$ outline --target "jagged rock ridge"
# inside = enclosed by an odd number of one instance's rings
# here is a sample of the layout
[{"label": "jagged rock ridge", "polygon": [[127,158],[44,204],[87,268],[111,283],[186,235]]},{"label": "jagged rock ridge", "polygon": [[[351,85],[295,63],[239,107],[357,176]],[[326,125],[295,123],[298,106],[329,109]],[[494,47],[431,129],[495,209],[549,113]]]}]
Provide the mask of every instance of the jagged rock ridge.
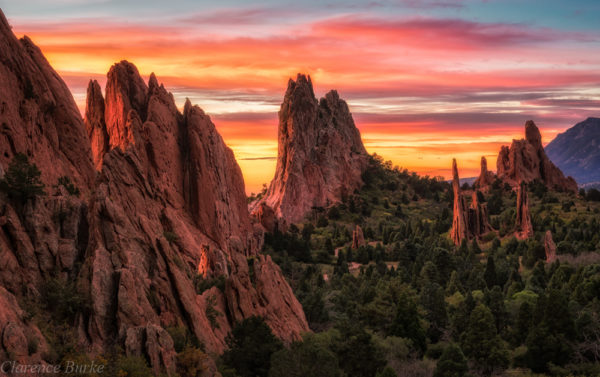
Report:
[{"label": "jagged rock ridge", "polygon": [[49,64],[38,47],[26,36],[19,40],[14,35],[4,15],[0,9],[0,164],[5,167],[16,153],[26,154],[30,160],[36,163],[42,172],[42,180],[48,185],[55,185],[60,176],[68,176],[85,190],[92,184],[94,176],[89,147],[79,111],[68,88]]},{"label": "jagged rock ridge", "polygon": [[[175,364],[173,342],[165,327],[186,326],[204,345],[207,352],[216,353],[223,351],[225,337],[233,322],[252,315],[262,315],[277,335],[288,342],[297,339],[308,327],[303,311],[277,266],[267,257],[258,254],[263,234],[250,223],[241,171],[210,119],[201,109],[187,102],[182,113],[177,110],[172,97],[152,74],[147,86],[131,63],[123,62],[114,65],[109,72],[105,100],[97,82],[90,83],[84,124],[65,85],[49,66],[26,64],[30,53],[42,55],[29,41],[23,42],[26,48],[15,47],[15,40],[3,46],[0,84],[17,82],[19,77],[34,77],[32,93],[50,93],[62,89],[53,100],[64,110],[57,119],[47,118],[37,144],[22,142],[16,137],[30,124],[14,121],[11,126],[12,144],[7,137],[0,141],[0,147],[13,149],[11,153],[26,153],[35,145],[31,158],[43,171],[46,185],[56,184],[56,176],[70,175],[85,194],[80,198],[69,196],[62,188],[31,201],[17,209],[4,195],[0,197],[0,312],[0,333],[9,334],[14,341],[0,343],[0,359],[12,355],[22,362],[40,362],[49,346],[33,322],[27,322],[17,301],[36,301],[46,280],[53,277],[74,282],[90,301],[89,309],[77,314],[76,342],[83,353],[98,354],[117,343],[129,354],[141,354],[148,358],[156,374],[162,371],[172,372]],[[12,106],[23,103],[36,111],[44,106],[46,97],[28,98],[22,90],[13,92],[13,102],[6,104],[5,114],[13,114]],[[224,292],[215,287],[202,292],[195,291],[194,278],[199,273],[208,278],[223,275],[226,281]],[[23,348],[30,339],[37,339],[40,345],[37,352],[24,354]],[[2,42],[14,37],[2,16]],[[74,131],[67,135],[49,135],[59,124]],[[210,305],[217,313],[213,319],[208,318],[207,309]],[[93,148],[85,136],[86,127]],[[5,168],[10,154],[1,163]],[[94,165],[98,172],[94,182]],[[5,53],[7,46],[15,49]]]},{"label": "jagged rock ridge", "polygon": [[500,151],[497,160],[497,177],[514,187],[518,186],[522,182],[528,183],[538,179],[545,184],[551,189],[576,193],[577,191],[577,184],[572,177],[565,177],[563,173],[553,164],[547,156],[542,145],[541,136],[539,130],[533,121],[526,121],[525,128],[525,139],[515,140],[514,139],[510,147],[503,146]]},{"label": "jagged rock ridge", "polygon": [[340,201],[342,196],[351,194],[362,185],[361,176],[367,165],[367,154],[361,140],[360,133],[354,123],[346,102],[341,99],[335,89],[329,92],[317,102],[310,77],[299,74],[296,81],[290,79],[279,113],[278,144],[278,155],[275,175],[268,188],[265,197],[250,206],[254,213],[263,202],[273,209],[276,217],[283,223],[292,223],[300,221],[315,207],[326,207]]}]

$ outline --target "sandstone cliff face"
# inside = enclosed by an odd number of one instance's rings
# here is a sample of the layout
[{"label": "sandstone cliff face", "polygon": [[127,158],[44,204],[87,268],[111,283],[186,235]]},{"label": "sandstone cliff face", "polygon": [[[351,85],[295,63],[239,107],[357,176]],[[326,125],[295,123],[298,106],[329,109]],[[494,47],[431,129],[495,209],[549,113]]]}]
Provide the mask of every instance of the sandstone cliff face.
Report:
[{"label": "sandstone cliff face", "polygon": [[522,182],[528,183],[537,179],[546,184],[550,189],[576,193],[577,191],[577,184],[573,178],[567,177],[550,161],[545,152],[541,140],[541,135],[537,127],[533,121],[527,121],[525,125],[525,139],[517,140],[513,140],[512,144],[509,148],[504,145],[501,149],[497,159],[497,173],[498,177],[512,186],[516,187]]},{"label": "sandstone cliff face", "polygon": [[[51,96],[52,90],[65,89],[51,98],[63,109],[58,120],[48,116],[34,144],[15,136],[29,132],[29,123],[16,120],[7,129],[12,138],[0,139],[0,147],[11,150],[8,156],[31,149],[32,160],[41,168],[46,186],[56,183],[55,177],[66,175],[73,178],[85,195],[78,199],[60,188],[17,209],[0,194],[0,314],[0,334],[6,334],[6,340],[0,342],[0,360],[14,355],[21,361],[41,362],[48,345],[33,322],[28,322],[19,302],[38,302],[45,283],[50,277],[73,282],[89,300],[90,308],[77,314],[76,341],[81,352],[100,354],[117,343],[129,354],[146,356],[156,373],[174,371],[175,357],[172,340],[165,328],[175,326],[187,327],[204,345],[208,353],[223,352],[225,337],[234,322],[252,315],[260,315],[286,343],[300,338],[300,333],[309,330],[303,311],[278,267],[267,257],[258,255],[262,235],[250,223],[242,175],[231,150],[226,146],[207,115],[199,108],[188,102],[180,114],[171,96],[152,74],[147,86],[131,63],[123,62],[114,65],[109,72],[105,100],[97,82],[90,83],[84,124],[65,86],[47,64],[43,71],[21,72],[13,65],[28,61],[29,50],[15,46],[17,57],[2,60],[0,84],[23,77],[36,77],[33,92]],[[7,103],[5,114],[13,114],[15,104],[27,103],[37,112],[46,101],[44,95],[29,100],[17,89],[13,103]],[[226,283],[223,291],[215,287],[197,293],[194,280],[222,276]],[[22,346],[34,338],[40,345],[37,352],[25,354]],[[58,127],[75,127],[71,134]],[[54,140],[45,132],[56,132]],[[93,148],[85,136],[86,127]],[[8,157],[0,163],[6,169]],[[214,317],[207,315],[209,306]]]},{"label": "sandstone cliff face", "polygon": [[489,217],[486,203],[480,203],[478,199],[477,190],[473,191],[471,204],[468,206],[464,196],[461,191],[456,159],[453,159],[453,180],[452,184],[454,196],[453,213],[453,224],[450,233],[451,238],[456,245],[459,245],[464,239],[469,240],[479,237],[493,230],[489,222]]},{"label": "sandstone cliff face", "polygon": [[278,146],[278,157],[275,175],[264,198],[259,202],[250,206],[254,213],[262,202],[272,208],[277,218],[289,223],[300,222],[313,207],[326,207],[339,201],[344,194],[350,194],[362,185],[361,175],[367,165],[367,154],[346,103],[341,99],[336,91],[331,91],[318,101],[315,97],[310,77],[299,74],[296,81],[290,80],[279,113]]},{"label": "sandstone cliff face", "polygon": [[516,216],[516,226],[517,238],[526,239],[533,236],[534,234],[529,207],[527,191],[526,185],[523,183],[521,183],[518,188],[517,193]]},{"label": "sandstone cliff face", "polygon": [[483,155],[481,158],[481,165],[480,176],[476,179],[473,186],[482,189],[486,188],[492,184],[495,178],[495,176],[493,172],[488,171],[487,166],[487,160]]},{"label": "sandstone cliff face", "polygon": [[26,154],[31,161],[35,162],[43,173],[42,180],[48,185],[55,185],[60,176],[68,176],[85,190],[91,185],[94,176],[89,147],[80,115],[70,91],[58,75],[50,66],[38,47],[26,36],[19,40],[15,37],[5,17],[0,10],[0,164],[5,167],[15,154],[20,153]]}]

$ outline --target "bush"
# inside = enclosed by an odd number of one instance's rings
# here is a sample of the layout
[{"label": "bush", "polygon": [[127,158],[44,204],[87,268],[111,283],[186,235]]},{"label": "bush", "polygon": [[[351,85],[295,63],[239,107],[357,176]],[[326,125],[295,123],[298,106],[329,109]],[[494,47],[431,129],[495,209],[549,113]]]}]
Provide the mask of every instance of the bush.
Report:
[{"label": "bush", "polygon": [[0,189],[12,198],[24,202],[37,196],[44,195],[44,185],[40,179],[41,173],[35,164],[30,164],[27,156],[23,154],[16,154],[13,158],[4,177],[0,181]]},{"label": "bush", "polygon": [[162,233],[164,237],[169,243],[170,244],[172,244],[178,241],[179,239],[178,235],[175,233],[171,231],[166,231]]},{"label": "bush", "polygon": [[68,176],[63,176],[58,178],[58,181],[56,187],[62,186],[66,189],[69,194],[69,195],[79,197],[80,193],[80,190],[73,184]]},{"label": "bush", "polygon": [[190,347],[177,354],[176,364],[177,368],[177,373],[182,377],[194,377],[203,375],[203,373],[207,368],[206,364],[208,361],[209,357],[203,352],[199,349]]},{"label": "bush", "polygon": [[91,307],[89,298],[80,291],[76,286],[74,282],[66,282],[52,277],[45,284],[42,293],[42,302],[45,307],[52,315],[55,320],[72,324],[75,320],[78,313],[83,313]]}]

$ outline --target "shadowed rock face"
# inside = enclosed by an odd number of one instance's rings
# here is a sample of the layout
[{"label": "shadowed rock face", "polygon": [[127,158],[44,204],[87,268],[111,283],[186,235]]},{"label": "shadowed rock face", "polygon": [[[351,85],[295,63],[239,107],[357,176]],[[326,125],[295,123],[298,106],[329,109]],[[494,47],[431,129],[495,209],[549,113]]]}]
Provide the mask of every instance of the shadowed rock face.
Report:
[{"label": "shadowed rock face", "polygon": [[[367,155],[361,140],[359,131],[355,126],[346,102],[340,99],[336,91],[331,91],[318,101],[315,97],[310,77],[299,74],[296,81],[290,80],[279,113],[278,146],[278,155],[276,171],[265,196],[261,201],[273,209],[277,218],[289,223],[300,222],[313,207],[326,207],[341,200],[343,195],[350,194],[362,185],[361,175],[367,165]],[[254,213],[259,206],[257,202],[250,206]]]},{"label": "shadowed rock face", "polygon": [[454,196],[453,213],[453,225],[450,234],[451,238],[456,245],[459,245],[464,239],[469,240],[479,237],[493,230],[489,222],[489,217],[486,204],[479,202],[476,189],[472,194],[472,200],[469,207],[461,191],[456,159],[453,159],[453,180],[452,184]]},{"label": "shadowed rock face", "polygon": [[535,180],[539,180],[547,185],[550,189],[577,193],[577,184],[573,178],[567,177],[550,161],[545,152],[541,140],[541,135],[537,127],[533,121],[527,121],[525,125],[525,131],[526,139],[514,140],[509,148],[504,145],[501,149],[497,159],[497,177],[515,187],[522,182],[528,183]]},{"label": "shadowed rock face", "polygon": [[[262,239],[250,223],[242,175],[231,150],[225,145],[210,119],[201,109],[188,102],[180,114],[171,96],[152,74],[147,86],[131,63],[120,61],[109,70],[105,100],[97,83],[91,81],[86,104],[85,127],[64,84],[53,71],[38,71],[32,93],[49,93],[37,86],[51,82],[66,91],[53,100],[71,102],[75,111],[61,112],[61,122],[48,118],[47,127],[79,127],[64,141],[41,133],[32,158],[43,172],[46,184],[54,184],[53,176],[70,175],[85,194],[79,198],[70,196],[62,189],[31,201],[17,210],[4,196],[0,199],[0,334],[11,334],[11,342],[0,342],[0,359],[6,359],[8,354],[19,356],[19,361],[40,361],[48,347],[36,326],[24,321],[17,299],[39,300],[41,288],[50,276],[75,282],[82,294],[89,298],[90,309],[77,314],[77,343],[83,353],[99,354],[116,343],[128,354],[143,355],[150,361],[155,372],[175,370],[175,356],[172,339],[164,329],[171,326],[185,326],[205,345],[207,352],[218,353],[224,349],[226,335],[234,322],[253,315],[263,316],[276,335],[289,342],[300,338],[300,333],[309,330],[302,308],[276,265],[267,257],[257,255]],[[26,49],[17,49],[13,60],[3,60],[0,69],[0,91],[5,90],[5,80],[18,80],[8,74],[19,69],[13,65],[28,59]],[[215,287],[198,294],[193,279],[199,274],[206,278],[224,276],[226,283],[223,292]],[[16,90],[14,103],[30,102],[33,109],[43,108],[44,96],[24,101],[24,92]],[[39,351],[31,356],[23,353],[23,339],[39,339]],[[28,123],[14,121],[15,134],[27,131]],[[206,315],[209,305],[218,313],[211,321]],[[15,143],[15,152],[27,152],[26,144]],[[0,148],[11,148],[7,138],[0,140]],[[86,127],[93,149],[85,136]],[[93,182],[94,164],[97,172]]]}]

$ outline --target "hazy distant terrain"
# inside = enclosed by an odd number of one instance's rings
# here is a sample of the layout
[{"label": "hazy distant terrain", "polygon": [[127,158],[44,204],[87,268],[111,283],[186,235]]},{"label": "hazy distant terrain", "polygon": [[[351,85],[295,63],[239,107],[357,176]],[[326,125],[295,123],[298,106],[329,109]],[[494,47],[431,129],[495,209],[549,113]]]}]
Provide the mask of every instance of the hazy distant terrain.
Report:
[{"label": "hazy distant terrain", "polygon": [[576,124],[565,132],[560,134],[550,143],[546,146],[545,150],[552,161],[567,175],[574,177],[580,186],[592,182],[600,182],[600,118],[594,118],[590,117],[584,121]]}]

